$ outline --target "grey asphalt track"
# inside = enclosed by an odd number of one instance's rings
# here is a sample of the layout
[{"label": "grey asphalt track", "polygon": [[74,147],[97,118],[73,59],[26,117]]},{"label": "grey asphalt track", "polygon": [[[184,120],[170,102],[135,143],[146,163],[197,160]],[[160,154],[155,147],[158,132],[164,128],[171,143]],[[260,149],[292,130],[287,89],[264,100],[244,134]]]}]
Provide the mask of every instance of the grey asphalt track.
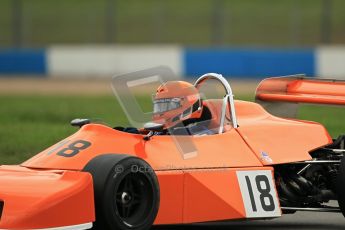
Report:
[{"label": "grey asphalt track", "polygon": [[338,230],[345,229],[345,218],[339,213],[327,213],[305,212],[297,212],[297,213],[288,215],[284,215],[280,218],[272,220],[242,221],[237,221],[218,223],[196,224],[192,225],[170,226],[162,226],[156,227],[153,229],[162,230],[239,230],[297,230]]}]

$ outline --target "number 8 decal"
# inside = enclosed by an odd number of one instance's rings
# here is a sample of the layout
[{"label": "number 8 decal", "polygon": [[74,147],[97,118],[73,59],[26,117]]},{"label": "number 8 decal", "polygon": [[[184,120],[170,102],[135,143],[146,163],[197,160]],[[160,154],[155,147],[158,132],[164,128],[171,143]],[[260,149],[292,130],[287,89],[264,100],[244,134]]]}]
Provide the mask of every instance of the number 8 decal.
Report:
[{"label": "number 8 decal", "polygon": [[[271,189],[270,187],[268,178],[265,176],[261,175],[256,177],[256,182],[258,190],[260,193],[260,198],[261,204],[264,210],[268,212],[269,211],[274,211],[275,207],[275,206],[272,195],[270,193]],[[265,200],[265,198],[268,198],[269,202],[269,205],[266,205]],[[264,188],[262,188],[261,183],[262,182],[264,182],[266,187]]]},{"label": "number 8 decal", "polygon": [[68,147],[61,149],[57,154],[57,155],[65,157],[72,157],[76,155],[82,150],[86,149],[91,146],[91,143],[87,141],[82,140],[78,140],[68,145]]},{"label": "number 8 decal", "polygon": [[[48,149],[47,155],[49,155],[57,151],[56,155],[64,157],[73,157],[80,153],[81,151],[86,149],[90,147],[91,145],[91,143],[87,141],[83,140],[79,140],[75,141],[72,143],[70,143],[70,140],[64,140],[53,146],[49,151]],[[66,145],[67,145],[67,147],[63,147]]]},{"label": "number 8 decal", "polygon": [[262,170],[258,171],[238,171],[237,175],[246,212],[246,216],[249,218],[258,217],[274,217],[282,215],[279,206],[279,205],[271,171],[267,170]]}]

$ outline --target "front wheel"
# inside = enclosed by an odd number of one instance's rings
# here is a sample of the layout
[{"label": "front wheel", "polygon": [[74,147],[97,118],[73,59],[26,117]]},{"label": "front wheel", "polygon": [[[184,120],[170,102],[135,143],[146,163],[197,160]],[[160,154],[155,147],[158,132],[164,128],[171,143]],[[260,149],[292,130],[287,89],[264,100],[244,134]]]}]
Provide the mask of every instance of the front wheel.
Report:
[{"label": "front wheel", "polygon": [[152,225],[158,212],[159,206],[159,187],[157,178],[152,168],[144,161],[138,158],[125,155],[107,154],[95,158],[86,166],[84,170],[92,174],[94,182],[96,213],[96,221],[94,225],[94,229],[145,230],[149,229]]}]

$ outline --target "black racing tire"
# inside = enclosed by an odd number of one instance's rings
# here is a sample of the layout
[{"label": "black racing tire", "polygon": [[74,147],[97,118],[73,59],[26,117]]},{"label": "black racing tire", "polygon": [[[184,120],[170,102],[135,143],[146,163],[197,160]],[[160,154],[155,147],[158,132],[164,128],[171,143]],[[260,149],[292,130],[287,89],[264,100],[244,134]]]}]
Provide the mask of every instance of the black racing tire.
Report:
[{"label": "black racing tire", "polygon": [[345,156],[344,156],[341,162],[338,173],[336,184],[338,198],[338,202],[343,215],[344,215],[345,218]]},{"label": "black racing tire", "polygon": [[158,213],[160,198],[159,184],[156,175],[150,165],[143,160],[133,156],[116,154],[106,154],[98,156],[93,159],[84,167],[83,171],[90,173],[93,177],[96,218],[93,229],[104,230],[110,229],[127,230],[145,230],[150,229]]}]

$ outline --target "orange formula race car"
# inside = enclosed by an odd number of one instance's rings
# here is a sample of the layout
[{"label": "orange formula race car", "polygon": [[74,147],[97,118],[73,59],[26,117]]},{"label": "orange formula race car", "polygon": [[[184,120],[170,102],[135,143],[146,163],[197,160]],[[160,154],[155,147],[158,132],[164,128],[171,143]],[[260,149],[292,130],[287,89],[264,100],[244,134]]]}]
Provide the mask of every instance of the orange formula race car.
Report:
[{"label": "orange formula race car", "polygon": [[[345,213],[345,163],[343,159],[345,136],[333,140],[321,124],[276,116],[281,110],[280,104],[286,106],[302,103],[345,105],[345,83],[340,81],[309,79],[300,77],[280,78],[270,78],[262,81],[257,90],[256,97],[257,103],[234,100],[229,83],[220,74],[205,74],[196,81],[192,89],[170,91],[193,93],[210,80],[215,80],[224,86],[226,93],[223,99],[202,99],[188,95],[188,103],[193,101],[192,108],[165,122],[171,123],[194,114],[193,125],[167,127],[157,119],[140,129],[128,128],[115,128],[93,123],[86,119],[73,120],[72,124],[80,127],[79,131],[21,164],[0,167],[0,229],[99,229],[144,230],[156,225],[183,224],[240,219],[268,219],[299,211],[340,212]],[[186,101],[179,95],[173,98],[161,96],[155,102],[155,115],[182,108]],[[172,85],[166,84],[156,92],[164,94],[165,87],[183,87],[189,84],[180,82]],[[340,208],[327,203],[332,200],[338,200]],[[192,132],[199,123],[203,126],[202,131]]]}]

